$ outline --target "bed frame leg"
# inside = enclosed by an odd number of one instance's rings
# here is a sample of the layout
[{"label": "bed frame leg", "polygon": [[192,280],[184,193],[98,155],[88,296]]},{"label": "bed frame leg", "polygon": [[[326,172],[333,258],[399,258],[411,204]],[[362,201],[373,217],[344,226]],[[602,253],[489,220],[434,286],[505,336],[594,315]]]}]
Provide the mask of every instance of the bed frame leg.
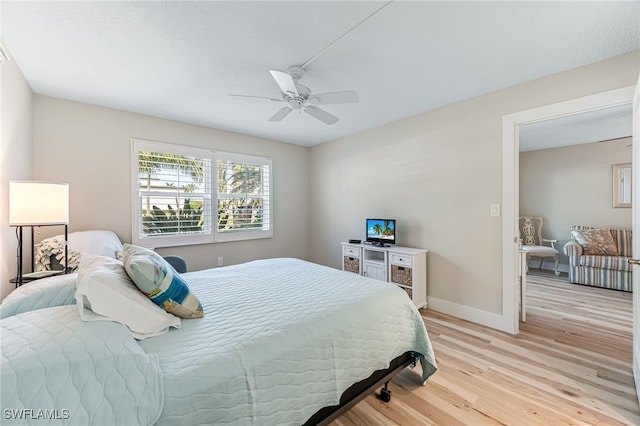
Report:
[{"label": "bed frame leg", "polygon": [[388,387],[389,381],[385,382],[384,387],[381,389],[380,394],[377,395],[378,398],[384,402],[388,403],[390,401],[391,397],[391,391]]}]

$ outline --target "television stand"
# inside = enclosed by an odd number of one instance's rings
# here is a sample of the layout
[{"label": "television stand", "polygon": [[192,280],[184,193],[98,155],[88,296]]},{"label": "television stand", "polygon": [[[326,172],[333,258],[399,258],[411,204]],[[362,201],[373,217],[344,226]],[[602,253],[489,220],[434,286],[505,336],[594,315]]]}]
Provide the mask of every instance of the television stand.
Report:
[{"label": "television stand", "polygon": [[382,247],[378,244],[354,244],[342,242],[342,269],[351,272],[371,278],[393,283],[404,289],[417,307],[422,308],[427,307],[427,256],[428,250],[397,246],[389,247]]}]

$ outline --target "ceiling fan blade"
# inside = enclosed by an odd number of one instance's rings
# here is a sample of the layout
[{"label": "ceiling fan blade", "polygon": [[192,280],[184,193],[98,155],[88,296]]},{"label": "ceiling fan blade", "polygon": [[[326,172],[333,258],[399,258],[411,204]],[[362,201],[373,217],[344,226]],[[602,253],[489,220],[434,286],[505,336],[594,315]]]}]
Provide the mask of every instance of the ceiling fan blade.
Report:
[{"label": "ceiling fan blade", "polygon": [[308,99],[311,102],[315,104],[338,104],[355,103],[359,101],[359,97],[355,91],[340,91],[336,92],[333,92],[317,94],[311,94]]},{"label": "ceiling fan blade", "polygon": [[281,109],[272,116],[268,121],[273,122],[277,122],[282,120],[293,110],[289,107],[284,107]]},{"label": "ceiling fan blade", "polygon": [[247,95],[237,94],[229,94],[228,96],[236,98],[245,98],[266,99],[271,101],[280,102],[285,102],[283,101],[285,100],[268,97],[260,96]]},{"label": "ceiling fan blade", "polygon": [[334,124],[340,119],[327,112],[313,105],[309,105],[304,108],[304,110],[306,113],[329,125]]},{"label": "ceiling fan blade", "polygon": [[298,90],[297,90],[294,79],[287,73],[281,71],[275,70],[269,70],[271,74],[280,88],[282,92],[291,96],[299,96]]}]

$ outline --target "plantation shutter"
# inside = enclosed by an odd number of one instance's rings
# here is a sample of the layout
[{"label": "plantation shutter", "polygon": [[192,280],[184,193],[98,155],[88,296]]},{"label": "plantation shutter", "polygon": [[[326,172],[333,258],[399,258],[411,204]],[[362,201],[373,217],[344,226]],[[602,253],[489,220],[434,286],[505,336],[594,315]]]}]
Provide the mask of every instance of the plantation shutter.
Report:
[{"label": "plantation shutter", "polygon": [[217,211],[215,231],[215,241],[223,241],[273,237],[271,184],[272,160],[269,158],[218,152],[214,156],[217,170],[216,177],[216,185]]},{"label": "plantation shutter", "polygon": [[134,140],[132,156],[133,174],[134,213],[133,240],[135,244],[150,247],[159,247],[213,242],[212,223],[212,155],[210,151],[195,148],[143,141]]}]

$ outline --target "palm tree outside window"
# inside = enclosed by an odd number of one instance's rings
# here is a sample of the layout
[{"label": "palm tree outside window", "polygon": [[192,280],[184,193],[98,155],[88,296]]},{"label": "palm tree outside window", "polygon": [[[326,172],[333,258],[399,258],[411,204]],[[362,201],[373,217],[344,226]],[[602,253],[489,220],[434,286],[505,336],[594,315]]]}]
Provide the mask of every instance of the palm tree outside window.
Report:
[{"label": "palm tree outside window", "polygon": [[232,153],[216,152],[189,147],[137,140],[133,140],[132,163],[136,177],[134,196],[134,244],[155,247],[206,243],[269,237],[273,235],[271,215],[271,159]]}]

